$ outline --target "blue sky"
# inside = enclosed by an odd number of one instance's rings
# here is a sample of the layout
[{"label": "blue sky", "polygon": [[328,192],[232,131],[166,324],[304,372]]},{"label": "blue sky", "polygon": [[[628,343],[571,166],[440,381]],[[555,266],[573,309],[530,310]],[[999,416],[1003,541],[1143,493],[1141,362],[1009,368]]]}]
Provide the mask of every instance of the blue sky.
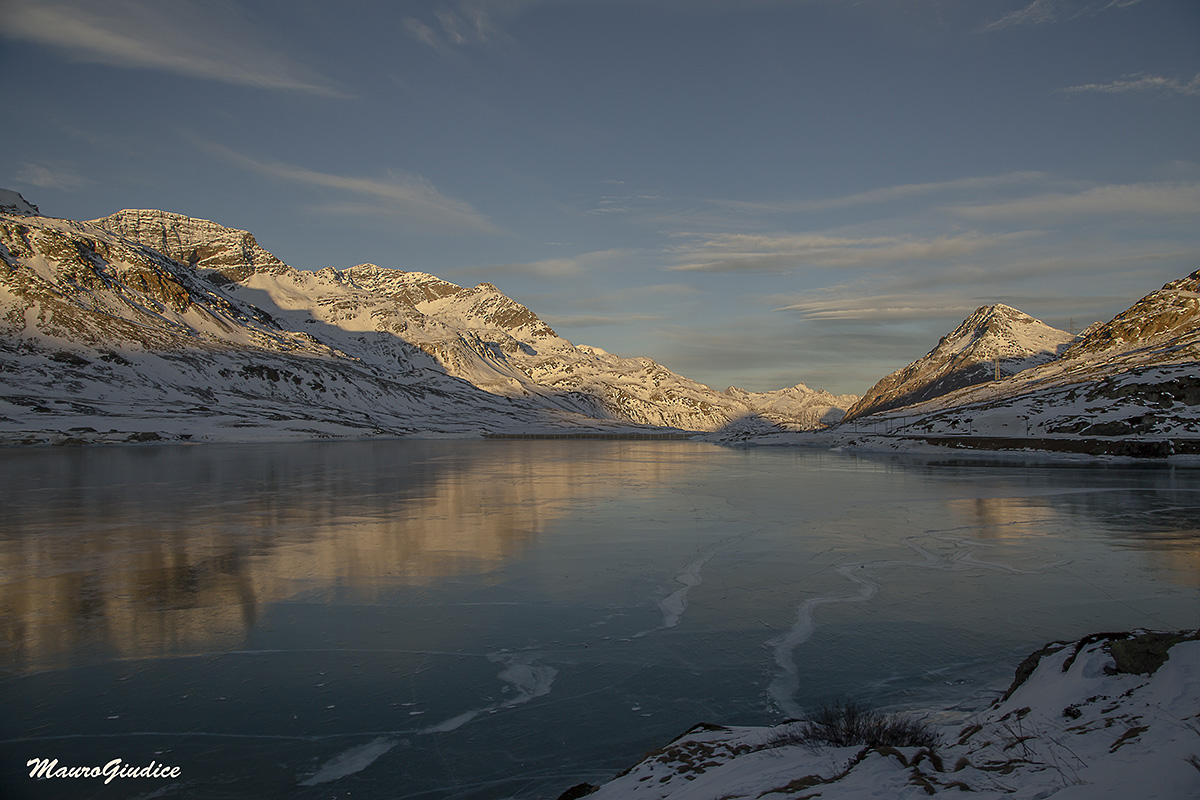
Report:
[{"label": "blue sky", "polygon": [[0,0],[0,94],[6,114],[0,181],[54,216],[87,220],[124,208],[162,208],[249,230],[285,262],[304,270],[361,263],[425,271],[467,286],[488,280],[538,313],[567,338],[624,355],[645,355],[716,388],[771,389],[798,383],[854,394],[922,354],[979,305],[1003,301],[1062,328],[1108,318],[1143,294],[1200,266],[1200,3],[1183,0],[368,0],[266,2],[114,0],[43,2]]}]

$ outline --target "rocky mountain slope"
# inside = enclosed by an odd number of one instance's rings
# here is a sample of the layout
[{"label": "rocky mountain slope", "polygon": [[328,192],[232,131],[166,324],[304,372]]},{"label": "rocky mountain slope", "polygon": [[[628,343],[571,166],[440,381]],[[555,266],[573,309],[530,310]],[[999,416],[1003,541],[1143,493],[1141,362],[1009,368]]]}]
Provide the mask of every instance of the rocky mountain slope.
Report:
[{"label": "rocky mountain slope", "polygon": [[261,247],[250,233],[163,211],[129,210],[86,223],[12,213],[0,214],[0,440],[23,442],[160,439],[230,440],[379,435],[475,435],[495,433],[650,430],[713,431],[752,417],[793,431],[839,419],[856,397],[836,397],[801,386],[770,393],[721,393],[671,372],[648,358],[623,358],[565,340],[527,308],[486,283],[468,289],[426,274],[369,265],[307,272],[293,269]]},{"label": "rocky mountain slope", "polygon": [[1073,336],[1006,305],[997,304],[979,308],[951,333],[941,339],[935,348],[922,358],[880,380],[846,413],[847,420],[877,412],[911,405],[943,395],[958,389],[1011,375],[1052,360],[1074,340]]},{"label": "rocky mountain slope", "polygon": [[1174,454],[1200,454],[1200,274],[1199,270],[1146,296],[1108,322],[1091,326],[1057,358],[1002,379],[966,387],[914,405],[855,418],[820,439],[821,443],[891,449],[912,449],[915,444],[990,449],[1034,449],[1100,455],[1167,456]]}]

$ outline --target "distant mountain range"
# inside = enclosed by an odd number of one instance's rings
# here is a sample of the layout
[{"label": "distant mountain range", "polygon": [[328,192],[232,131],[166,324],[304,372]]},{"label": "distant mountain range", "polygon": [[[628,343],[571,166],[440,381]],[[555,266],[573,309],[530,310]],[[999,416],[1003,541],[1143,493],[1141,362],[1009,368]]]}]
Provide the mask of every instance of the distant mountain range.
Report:
[{"label": "distant mountain range", "polygon": [[468,289],[427,274],[364,265],[311,272],[294,270],[259,245],[250,233],[160,210],[129,210],[85,223],[48,218],[14,192],[0,193],[0,443],[81,443],[135,441],[239,441],[263,439],[423,435],[473,436],[495,434],[653,434],[755,427],[801,431],[836,422],[857,399],[798,386],[773,392],[715,391],[645,358],[623,358],[563,339],[531,311],[487,282]]},{"label": "distant mountain range", "polygon": [[0,443],[92,443],[138,441],[238,441],[386,436],[575,435],[648,435],[702,433],[715,441],[912,449],[916,447],[1026,448],[1154,456],[1200,451],[1200,271],[1171,283],[1076,337],[1004,305],[982,306],[919,360],[883,378],[861,398],[810,389],[802,384],[773,392],[718,391],[672,372],[649,358],[625,358],[565,340],[533,312],[487,282],[467,289],[426,273],[363,265],[311,272],[292,269],[266,250],[248,232],[159,210],[128,210],[85,223],[46,217],[16,192],[0,190]]}]

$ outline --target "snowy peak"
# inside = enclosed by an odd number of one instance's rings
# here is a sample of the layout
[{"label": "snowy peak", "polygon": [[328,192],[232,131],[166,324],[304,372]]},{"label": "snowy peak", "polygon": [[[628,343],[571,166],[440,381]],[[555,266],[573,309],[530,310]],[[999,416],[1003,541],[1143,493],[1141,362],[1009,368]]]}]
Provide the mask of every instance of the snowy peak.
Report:
[{"label": "snowy peak", "polygon": [[346,278],[356,286],[381,296],[385,296],[403,303],[412,306],[462,291],[462,287],[423,272],[410,272],[380,267],[376,265],[367,263],[351,267],[345,271]]},{"label": "snowy peak", "polygon": [[472,329],[485,328],[499,329],[519,340],[528,343],[533,343],[539,340],[561,340],[557,333],[528,308],[504,294],[491,283],[482,283],[472,288],[461,290],[418,305],[418,309],[425,313],[445,319],[452,319]]},{"label": "snowy peak", "polygon": [[0,188],[0,213],[9,214],[17,216],[41,216],[38,208],[27,201],[18,192]]},{"label": "snowy peak", "polygon": [[[1047,325],[1031,316],[1004,304],[995,304],[979,308],[952,332],[941,340],[930,356],[970,353],[973,358],[994,360],[998,355],[1006,372],[1010,374],[1043,362],[1042,354],[1056,355],[1061,346],[1072,339],[1070,334]],[[1023,366],[1013,361],[1022,362],[1028,360],[1034,362]]]},{"label": "snowy peak", "polygon": [[1074,338],[1071,334],[1054,328],[1014,308],[1001,304],[980,307],[924,357],[880,380],[845,416],[849,419],[918,403],[969,386],[1012,375],[1053,360]]},{"label": "snowy peak", "polygon": [[214,222],[158,210],[140,210],[126,209],[103,219],[92,220],[91,224],[150,247],[179,262],[196,268],[214,270],[230,281],[242,280],[255,272],[289,270],[282,261],[260,246],[250,232],[226,227]]}]

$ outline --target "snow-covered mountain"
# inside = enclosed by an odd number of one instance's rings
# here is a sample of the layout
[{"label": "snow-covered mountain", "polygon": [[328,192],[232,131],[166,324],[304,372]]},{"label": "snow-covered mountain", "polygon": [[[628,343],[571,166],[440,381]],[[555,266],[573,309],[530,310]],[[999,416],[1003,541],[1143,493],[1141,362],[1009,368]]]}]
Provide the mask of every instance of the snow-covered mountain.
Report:
[{"label": "snow-covered mountain", "polygon": [[847,420],[877,412],[903,407],[941,396],[958,389],[1011,375],[1052,360],[1074,340],[1073,336],[1006,305],[998,304],[979,308],[925,356],[880,380],[846,413]]},{"label": "snow-covered mountain", "polygon": [[494,433],[643,430],[649,427],[706,432],[736,426],[741,419],[769,419],[778,429],[797,430],[833,421],[857,398],[812,391],[802,385],[772,393],[721,393],[672,372],[648,358],[623,358],[565,340],[531,311],[487,283],[466,289],[431,275],[363,264],[344,270],[296,271],[267,251],[247,232],[158,210],[127,210],[89,223],[13,214],[0,214],[0,438],[11,441],[105,441],[153,438],[211,440],[380,435],[476,435]]},{"label": "snow-covered mountain", "polygon": [[963,388],[926,401],[853,419],[820,440],[829,444],[905,450],[921,445],[998,449],[1033,449],[1101,455],[1162,456],[1200,453],[1200,274],[1199,270],[1148,295],[1107,323],[1092,325],[1057,358],[1007,377]]},{"label": "snow-covered mountain", "polygon": [[5,189],[0,189],[0,213],[18,216],[40,216],[38,208],[27,201],[17,192]]}]

